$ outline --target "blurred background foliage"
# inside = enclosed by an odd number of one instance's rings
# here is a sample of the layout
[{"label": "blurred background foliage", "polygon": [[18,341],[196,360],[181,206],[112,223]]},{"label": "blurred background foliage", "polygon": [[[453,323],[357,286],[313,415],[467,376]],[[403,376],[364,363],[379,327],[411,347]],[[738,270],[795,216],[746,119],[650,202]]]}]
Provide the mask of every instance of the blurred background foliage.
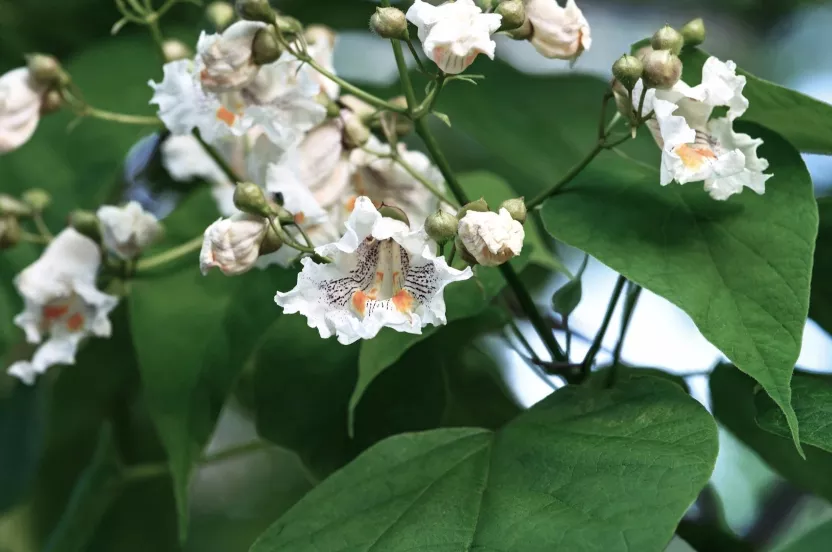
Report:
[{"label": "blurred background foliage", "polygon": [[[134,347],[125,307],[117,312],[114,327],[123,329],[110,340],[91,342],[72,370],[52,370],[46,384],[31,388],[0,382],[0,552],[42,551],[76,484],[93,455],[106,417],[115,421],[131,439],[116,444],[126,463],[161,461],[166,457],[141,397],[140,377]],[[503,63],[480,64],[473,69],[489,75],[486,97],[459,83],[444,95],[439,108],[459,117],[461,130],[475,130],[479,143],[458,130],[438,126],[457,170],[488,169],[508,178],[520,194],[540,188],[539,182],[573,164],[563,150],[591,143],[596,110],[603,84],[596,76],[532,78]],[[826,2],[804,0],[584,0],[580,3],[593,27],[593,56],[577,68],[603,77],[610,63],[632,43],[665,21],[678,24],[694,16],[704,16],[713,34],[712,52],[736,58],[759,75],[779,82],[805,84],[806,92],[832,95],[832,63],[827,59],[831,44],[822,22],[832,22],[832,10]],[[161,75],[159,60],[144,30],[129,25],[114,39],[109,32],[119,15],[112,0],[0,0],[0,73],[21,64],[22,54],[35,51],[53,53],[65,62],[92,105],[132,113],[152,113],[146,81]],[[287,317],[268,330],[276,337],[251,360],[231,403],[222,414],[209,451],[221,450],[258,437],[251,421],[253,409],[262,420],[288,418],[311,405],[289,392],[270,401],[256,398],[258,390],[318,384],[324,388],[313,407],[320,415],[289,433],[260,428],[262,436],[300,451],[312,466],[328,433],[343,429],[353,374],[356,351],[336,347],[332,353],[313,336],[287,345],[277,339],[288,325],[304,325]],[[88,120],[66,135],[72,116],[60,113],[43,120],[36,139],[13,155],[0,159],[0,191],[15,193],[34,186],[47,186],[56,201],[48,222],[57,229],[71,207],[91,208],[123,194],[125,153],[148,131]],[[294,454],[276,448],[199,470],[191,490],[191,530],[184,550],[196,552],[242,551],[278,516],[308,490],[315,477],[300,465]],[[438,401],[434,389],[446,384],[441,358],[425,361],[437,344],[428,340],[410,350],[401,362],[378,379],[356,413],[356,428],[364,447],[393,431],[467,422],[466,392],[494,393],[494,384],[478,375],[463,382],[450,382],[454,392]],[[785,485],[753,455],[727,436],[715,481],[726,504],[726,519],[731,528],[762,541],[787,541],[817,520],[832,517],[829,507]],[[169,479],[157,479],[121,492],[92,536],[90,551],[178,551],[175,503]],[[393,73],[372,75],[371,64],[358,56],[374,3],[362,0],[277,0],[275,6],[306,23],[323,23],[351,34],[351,59],[341,56],[339,70],[363,76],[385,92]],[[10,318],[21,307],[10,277],[37,256],[36,248],[22,247],[0,257],[0,348],[8,359],[26,354]],[[201,10],[185,3],[171,10],[162,24],[167,36],[181,38],[191,45],[205,23]],[[551,139],[559,155],[523,158],[522,143],[511,140],[512,135],[537,135],[552,119],[575,134]],[[320,360],[313,370],[255,370],[280,355],[291,369],[294,359],[284,353],[289,345],[299,360],[314,349]],[[478,350],[460,349],[452,354],[461,365],[494,363],[492,357]],[[513,403],[501,402],[494,425],[512,414]],[[813,175],[821,187],[832,178],[820,164]],[[800,551],[824,550],[829,541],[818,532],[811,537],[823,544]],[[338,464],[356,453],[345,445],[342,458],[328,460]],[[492,107],[500,116],[478,119],[477,114]],[[416,379],[409,366],[431,366]],[[653,146],[644,140],[631,145],[631,152]],[[517,66],[539,72],[511,56],[506,57]],[[566,77],[569,83],[562,95],[557,84]],[[387,426],[378,423],[377,412],[385,412]],[[15,506],[23,495],[31,497],[23,506]],[[703,534],[692,529],[691,542]],[[735,464],[725,469],[726,455]],[[318,466],[323,474],[334,466]]]}]

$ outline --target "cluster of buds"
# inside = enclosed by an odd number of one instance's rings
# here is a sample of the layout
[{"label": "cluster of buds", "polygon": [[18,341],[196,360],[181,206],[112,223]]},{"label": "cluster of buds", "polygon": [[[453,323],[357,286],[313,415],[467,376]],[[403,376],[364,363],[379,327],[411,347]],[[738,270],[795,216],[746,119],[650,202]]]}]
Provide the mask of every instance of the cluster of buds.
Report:
[{"label": "cluster of buds", "polygon": [[20,223],[21,219],[30,217],[43,208],[49,203],[49,196],[42,190],[29,190],[19,199],[6,194],[0,194],[0,250],[6,249],[16,246],[21,240],[23,233]]},{"label": "cluster of buds", "polygon": [[527,214],[526,206],[523,198],[510,199],[501,203],[497,212],[491,211],[486,201],[482,198],[467,204],[460,209],[456,216],[441,210],[428,217],[425,223],[425,232],[442,247],[453,240],[456,248],[463,260],[470,265],[498,266],[520,254],[525,236],[523,227]]}]

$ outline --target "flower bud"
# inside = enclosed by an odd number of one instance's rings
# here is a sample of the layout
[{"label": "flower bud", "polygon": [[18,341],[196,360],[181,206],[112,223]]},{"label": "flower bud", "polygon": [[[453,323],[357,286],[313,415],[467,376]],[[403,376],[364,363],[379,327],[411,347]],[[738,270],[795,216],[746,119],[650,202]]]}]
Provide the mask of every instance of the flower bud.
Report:
[{"label": "flower bud", "polygon": [[357,116],[349,116],[344,118],[343,142],[346,147],[352,149],[364,146],[370,140],[370,131],[361,121]]},{"label": "flower bud", "polygon": [[41,105],[40,112],[43,115],[54,113],[62,108],[64,103],[63,97],[58,90],[52,89],[47,92],[43,97]]},{"label": "flower bud", "polygon": [[613,64],[612,72],[617,81],[621,83],[627,90],[632,90],[635,85],[642,76],[644,70],[644,66],[641,60],[634,56],[628,55],[624,55]]},{"label": "flower bud", "polygon": [[31,77],[37,82],[49,86],[64,82],[68,78],[55,57],[50,55],[35,53],[26,56],[27,64]]},{"label": "flower bud", "polygon": [[322,90],[316,97],[315,100],[321,105],[325,107],[326,111],[326,115],[327,119],[332,119],[339,116],[341,112],[341,106],[330,98],[328,94]]},{"label": "flower bud", "polygon": [[268,218],[273,216],[273,212],[267,201],[262,189],[256,184],[249,182],[243,182],[236,185],[233,196],[233,200],[234,204],[239,210],[252,215],[256,215]]},{"label": "flower bud", "polygon": [[23,193],[22,198],[23,202],[30,206],[34,211],[39,212],[45,210],[51,202],[51,195],[43,189],[33,188]]},{"label": "flower bud", "polygon": [[656,50],[667,50],[676,55],[678,55],[684,45],[684,40],[681,34],[667,24],[655,33],[651,39],[651,46]]},{"label": "flower bud", "polygon": [[369,122],[377,113],[377,109],[355,96],[348,94],[346,94],[339,97],[338,102],[357,116],[360,117],[363,122]]},{"label": "flower bud", "polygon": [[484,198],[480,198],[465,205],[459,210],[457,214],[457,218],[461,220],[467,213],[471,211],[480,212],[485,212],[489,211],[488,205]]},{"label": "flower bud", "polygon": [[264,65],[275,62],[282,55],[283,51],[276,33],[274,27],[268,26],[257,31],[252,46],[252,58],[255,64],[260,65]]},{"label": "flower bud", "polygon": [[682,27],[681,32],[685,46],[695,47],[703,43],[706,37],[706,31],[703,19],[700,17],[689,22]]},{"label": "flower bud", "polygon": [[91,239],[97,243],[101,242],[101,231],[100,222],[95,213],[89,211],[77,210],[71,213],[69,217],[69,225],[79,233]]},{"label": "flower bud", "polygon": [[236,18],[234,7],[229,3],[221,1],[215,1],[208,5],[205,12],[206,16],[209,21],[217,30],[222,31],[233,23]]},{"label": "flower bud", "polygon": [[525,235],[522,224],[512,218],[504,207],[499,213],[470,211],[459,220],[458,235],[466,250],[483,266],[498,266],[517,256],[521,253]]},{"label": "flower bud", "polygon": [[682,63],[679,57],[667,50],[654,50],[645,56],[644,61],[644,80],[648,87],[653,88],[666,89],[670,88],[680,80],[682,73]]},{"label": "flower bud", "polygon": [[19,217],[30,216],[32,213],[32,209],[24,203],[7,194],[0,194],[0,216],[6,216]]},{"label": "flower bud", "polygon": [[378,208],[378,212],[384,217],[399,221],[405,223],[409,228],[410,224],[409,219],[406,214],[402,209],[389,205],[383,204]]},{"label": "flower bud", "polygon": [[441,246],[445,244],[456,236],[459,220],[453,215],[444,211],[440,210],[427,217],[424,228],[428,236]]},{"label": "flower bud", "polygon": [[162,47],[164,56],[166,61],[169,62],[190,58],[192,54],[191,50],[186,44],[179,40],[173,39],[164,40]]},{"label": "flower bud", "polygon": [[275,22],[276,15],[268,0],[237,0],[236,5],[236,10],[241,19],[252,21],[259,21],[271,24]]},{"label": "flower bud", "polygon": [[19,223],[15,217],[9,216],[0,217],[0,250],[8,249],[18,244],[21,238],[21,231]]},{"label": "flower bud", "polygon": [[284,243],[282,239],[278,234],[275,227],[277,223],[274,225],[268,223],[266,233],[260,245],[259,254],[261,256],[270,254],[276,252],[282,247]]},{"label": "flower bud", "polygon": [[503,0],[498,5],[494,13],[498,14],[502,16],[500,31],[510,31],[515,30],[523,26],[526,21],[526,14],[525,7],[522,0]]},{"label": "flower bud", "polygon": [[220,269],[225,275],[231,276],[241,274],[251,269],[256,263],[261,253],[260,248],[270,224],[262,217],[239,213],[228,219],[221,219],[209,226],[205,231],[202,249],[200,253],[200,268],[203,275],[207,274],[210,269],[215,267]]},{"label": "flower bud", "polygon": [[285,35],[297,35],[303,33],[303,25],[297,19],[290,16],[280,15],[276,17],[276,27]]},{"label": "flower bud", "polygon": [[527,216],[527,209],[525,204],[524,197],[510,199],[501,203],[498,210],[505,209],[513,219],[521,224],[525,223]]},{"label": "flower bud", "polygon": [[378,7],[370,20],[370,27],[372,31],[381,37],[387,39],[395,39],[406,40],[409,38],[408,25],[405,15],[400,9],[392,7]]},{"label": "flower bud", "polygon": [[460,237],[457,235],[454,242],[456,251],[464,262],[470,266],[474,266],[478,264],[477,260],[466,248]]}]

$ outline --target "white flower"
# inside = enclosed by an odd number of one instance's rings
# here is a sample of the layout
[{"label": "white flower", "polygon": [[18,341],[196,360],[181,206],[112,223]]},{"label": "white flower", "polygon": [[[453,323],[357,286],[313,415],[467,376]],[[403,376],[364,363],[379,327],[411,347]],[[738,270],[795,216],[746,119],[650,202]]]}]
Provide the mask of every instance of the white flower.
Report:
[{"label": "white flower", "polygon": [[41,343],[48,334],[48,339],[39,347],[30,361],[15,362],[9,369],[8,373],[31,385],[36,376],[43,373],[50,367],[57,364],[73,364],[79,343],[87,336],[110,337],[111,325],[107,315],[117,306],[118,298],[100,292],[95,286],[97,273],[101,262],[99,249],[93,241],[70,228],[63,231],[52,241],[37,261],[22,271],[14,281],[25,302],[25,310],[15,318],[15,324],[24,330],[29,343]]},{"label": "white flower", "polygon": [[512,218],[507,210],[503,208],[499,213],[470,211],[460,220],[458,234],[467,251],[483,266],[498,266],[521,253],[525,235],[522,224]]},{"label": "white flower", "polygon": [[[437,210],[440,201],[423,184],[392,159],[383,157],[391,152],[391,145],[383,144],[373,136],[363,149],[354,149],[349,158],[356,170],[352,180],[356,196],[367,196],[377,203],[382,203],[402,209],[407,215],[413,227],[421,227],[428,216]],[[440,172],[422,152],[408,150],[406,146],[400,143],[397,151],[404,161],[441,191],[445,191],[445,183]]]},{"label": "white flower", "polygon": [[260,247],[268,228],[268,221],[261,217],[257,217],[243,213],[239,213],[227,219],[220,219],[208,227],[204,233],[204,239],[200,257],[200,268],[203,275],[207,274],[211,268],[217,267],[226,275],[238,275],[246,272],[252,268],[256,263],[260,254]]},{"label": "white flower", "polygon": [[33,81],[28,69],[24,67],[15,69],[0,76],[0,154],[9,152],[21,146],[29,140],[36,130],[39,121],[42,98],[45,89]]},{"label": "white flower", "polygon": [[[311,25],[306,28],[304,35],[308,45],[308,51],[312,58],[322,67],[335,75],[334,60],[334,51],[337,39],[336,33],[331,29],[322,25]],[[340,86],[336,82],[316,72],[313,76],[320,86],[321,90],[331,99],[338,99],[340,91]]]},{"label": "white flower", "polygon": [[317,328],[323,339],[336,335],[340,343],[349,344],[361,339],[371,339],[384,327],[391,327],[397,331],[418,334],[429,324],[438,325],[446,323],[443,288],[450,283],[471,278],[471,268],[461,271],[449,267],[443,258],[434,256],[432,249],[436,246],[428,241],[423,231],[411,231],[404,223],[381,216],[368,197],[359,197],[346,227],[346,233],[339,241],[315,249],[319,254],[333,258],[332,264],[317,264],[310,258],[303,258],[303,268],[296,287],[287,293],[277,292],[274,301],[288,313],[299,313],[307,317],[309,326]]},{"label": "white flower", "polygon": [[406,13],[408,20],[417,26],[419,38],[426,56],[435,62],[443,72],[450,74],[459,74],[471,65],[479,54],[484,54],[490,58],[494,58],[496,44],[490,36],[500,28],[502,16],[495,14],[483,14],[481,9],[474,4],[473,0],[458,0],[434,6],[421,0],[416,0]]},{"label": "white flower", "polygon": [[525,0],[526,15],[532,27],[532,34],[529,40],[539,53],[548,58],[554,58],[574,61],[586,50],[590,49],[592,43],[589,24],[576,4],[574,0],[567,0],[565,7],[561,7],[556,0]]},{"label": "white flower", "polygon": [[[763,173],[768,167],[768,162],[758,157],[756,152],[762,141],[733,131],[733,121],[744,113],[748,106],[748,100],[741,94],[746,82],[745,76],[737,76],[734,62],[723,62],[712,56],[704,63],[702,83],[692,88],[681,81],[668,90],[649,90],[645,98],[644,113],[655,112],[655,119],[648,120],[648,127],[662,150],[660,182],[664,186],[675,180],[681,184],[704,180],[704,187],[714,199],[723,200],[747,187],[759,194],[765,193],[765,182],[772,176]],[[715,107],[728,107],[725,117],[711,118]],[[641,94],[643,85],[640,81],[634,89],[634,105]]]},{"label": "white flower", "polygon": [[220,34],[211,34],[201,33],[197,46],[197,53],[202,63],[202,69],[200,73],[200,79],[204,89],[215,92],[224,92],[240,89],[254,80],[260,67],[254,62],[252,48],[255,36],[258,31],[266,27],[266,23],[247,21],[237,21]]},{"label": "white flower", "polygon": [[123,259],[132,259],[139,255],[142,251],[160,237],[162,228],[154,215],[145,211],[137,201],[132,201],[123,207],[109,206],[103,206],[98,209],[97,213],[100,223],[103,244],[108,251]]}]

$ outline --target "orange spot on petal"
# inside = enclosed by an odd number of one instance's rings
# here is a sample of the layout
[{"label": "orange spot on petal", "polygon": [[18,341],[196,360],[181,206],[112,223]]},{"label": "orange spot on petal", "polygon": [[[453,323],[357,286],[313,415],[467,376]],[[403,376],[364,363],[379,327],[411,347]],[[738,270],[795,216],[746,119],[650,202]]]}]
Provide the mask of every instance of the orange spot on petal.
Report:
[{"label": "orange spot on petal", "polygon": [[300,213],[295,214],[293,218],[294,222],[297,224],[302,224],[305,219],[305,214],[302,212],[298,212]]},{"label": "orange spot on petal", "polygon": [[406,313],[411,312],[413,307],[414,299],[412,295],[408,291],[404,290],[401,290],[392,297],[392,301],[394,305],[399,312]]},{"label": "orange spot on petal", "polygon": [[715,159],[716,155],[709,149],[704,148],[692,147],[686,144],[675,147],[675,152],[680,158],[685,166],[692,169],[695,169],[699,167],[704,163],[706,159]]},{"label": "orange spot on petal", "polygon": [[223,122],[229,126],[233,125],[236,119],[236,115],[223,106],[222,106],[217,110],[216,114],[216,118]]},{"label": "orange spot on petal", "polygon": [[352,212],[354,210],[356,201],[357,201],[357,196],[352,196],[346,203],[346,208],[348,212]]},{"label": "orange spot on petal", "polygon": [[351,300],[353,308],[357,314],[363,317],[365,314],[367,301],[370,299],[363,291],[359,290],[354,293]]},{"label": "orange spot on petal", "polygon": [[384,272],[382,272],[378,271],[377,273],[376,271],[376,281],[379,282],[383,282],[384,280]]},{"label": "orange spot on petal", "polygon": [[83,315],[79,313],[75,313],[68,319],[66,325],[69,330],[74,332],[79,330],[83,327],[84,319]]},{"label": "orange spot on petal", "polygon": [[43,307],[42,312],[43,317],[51,321],[61,317],[67,313],[69,309],[69,305],[47,305]]}]

